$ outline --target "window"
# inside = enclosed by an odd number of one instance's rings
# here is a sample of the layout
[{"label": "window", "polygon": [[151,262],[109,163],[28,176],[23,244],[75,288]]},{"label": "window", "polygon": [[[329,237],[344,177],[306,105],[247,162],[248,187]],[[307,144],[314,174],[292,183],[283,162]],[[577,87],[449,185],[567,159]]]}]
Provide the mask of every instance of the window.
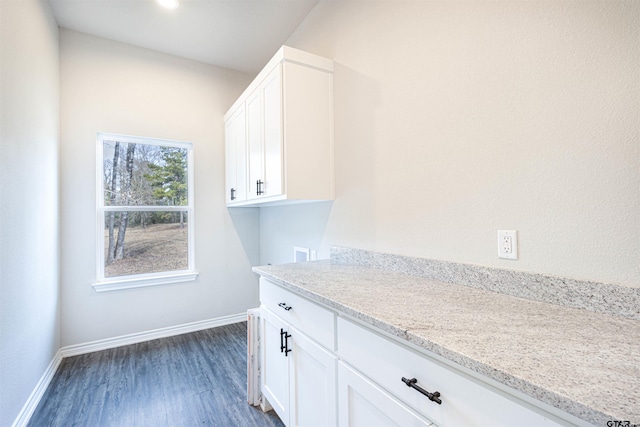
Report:
[{"label": "window", "polygon": [[198,276],[194,269],[193,238],[193,165],[192,144],[182,142],[100,133],[97,139],[97,273],[98,281],[93,286],[97,292],[194,280]]}]

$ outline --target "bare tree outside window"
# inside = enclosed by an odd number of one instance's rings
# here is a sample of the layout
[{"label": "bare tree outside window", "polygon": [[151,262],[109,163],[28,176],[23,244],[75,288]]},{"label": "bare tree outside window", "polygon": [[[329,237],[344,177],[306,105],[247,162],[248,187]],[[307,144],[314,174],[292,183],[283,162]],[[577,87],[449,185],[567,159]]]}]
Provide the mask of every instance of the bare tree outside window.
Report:
[{"label": "bare tree outside window", "polygon": [[178,144],[147,143],[105,138],[102,142],[103,184],[103,225],[104,257],[103,278],[185,270],[189,269],[189,214],[190,209],[189,190],[189,147],[183,147]]}]

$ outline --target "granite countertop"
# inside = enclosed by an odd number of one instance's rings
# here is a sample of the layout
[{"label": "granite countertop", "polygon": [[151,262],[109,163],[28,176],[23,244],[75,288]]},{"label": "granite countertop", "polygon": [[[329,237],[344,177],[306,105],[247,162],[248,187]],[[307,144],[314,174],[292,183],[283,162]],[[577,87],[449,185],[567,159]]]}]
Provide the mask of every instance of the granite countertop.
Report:
[{"label": "granite countertop", "polygon": [[310,299],[324,304],[456,363],[596,425],[605,426],[609,420],[620,420],[640,425],[640,321],[521,298],[490,291],[356,265],[345,265],[323,261],[256,267],[255,272]]}]

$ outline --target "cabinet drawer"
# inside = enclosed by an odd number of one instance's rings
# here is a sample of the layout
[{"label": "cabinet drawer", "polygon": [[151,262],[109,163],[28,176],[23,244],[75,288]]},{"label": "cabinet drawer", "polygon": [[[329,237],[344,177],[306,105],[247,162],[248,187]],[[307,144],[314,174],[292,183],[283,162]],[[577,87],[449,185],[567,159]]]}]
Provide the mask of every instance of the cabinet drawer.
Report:
[{"label": "cabinet drawer", "polygon": [[[507,397],[493,387],[475,380],[439,363],[425,355],[421,354],[379,335],[364,327],[339,317],[337,324],[337,341],[339,357],[353,366],[376,383],[440,427],[453,426],[558,426],[556,418],[513,397]],[[407,379],[417,378],[417,385],[430,392],[440,392],[441,405],[436,403],[402,381],[403,377]]]},{"label": "cabinet drawer", "polygon": [[335,350],[335,317],[334,313],[292,292],[274,284],[264,278],[260,278],[260,298],[261,304],[280,317],[288,323],[316,341],[329,350]]},{"label": "cabinet drawer", "polygon": [[375,426],[428,427],[433,426],[430,421],[422,418],[395,398],[340,361],[338,368],[338,383],[339,427],[366,427]]}]

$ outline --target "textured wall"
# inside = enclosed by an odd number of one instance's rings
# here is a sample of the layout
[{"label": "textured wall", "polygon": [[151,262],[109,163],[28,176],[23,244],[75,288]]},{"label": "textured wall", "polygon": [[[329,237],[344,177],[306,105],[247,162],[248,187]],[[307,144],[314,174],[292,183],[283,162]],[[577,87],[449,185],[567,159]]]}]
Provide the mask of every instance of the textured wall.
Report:
[{"label": "textured wall", "polygon": [[[290,38],[287,44],[335,59],[335,137],[336,199],[334,204],[268,208],[261,211],[261,263],[290,261],[293,244],[316,247],[324,257],[330,244],[415,256],[478,264],[640,286],[640,56],[640,3],[624,1],[574,2],[505,2],[321,1]],[[515,229],[519,232],[520,260],[513,261],[497,259],[496,230]]]},{"label": "textured wall", "polygon": [[[257,280],[249,267],[258,262],[258,213],[254,208],[229,212],[224,205],[224,147],[223,114],[251,80],[247,75],[67,30],[61,30],[61,195],[62,199],[61,228],[62,345],[64,346],[240,313],[258,305]],[[105,132],[193,142],[195,163],[195,263],[200,275],[195,282],[96,294],[90,285],[96,281],[95,180],[96,136],[97,132]]]},{"label": "textured wall", "polygon": [[58,28],[46,1],[25,0],[21,1],[0,1],[0,318],[0,426],[7,426],[12,424],[58,350],[60,343],[59,301],[58,166],[59,134],[59,83]]}]

